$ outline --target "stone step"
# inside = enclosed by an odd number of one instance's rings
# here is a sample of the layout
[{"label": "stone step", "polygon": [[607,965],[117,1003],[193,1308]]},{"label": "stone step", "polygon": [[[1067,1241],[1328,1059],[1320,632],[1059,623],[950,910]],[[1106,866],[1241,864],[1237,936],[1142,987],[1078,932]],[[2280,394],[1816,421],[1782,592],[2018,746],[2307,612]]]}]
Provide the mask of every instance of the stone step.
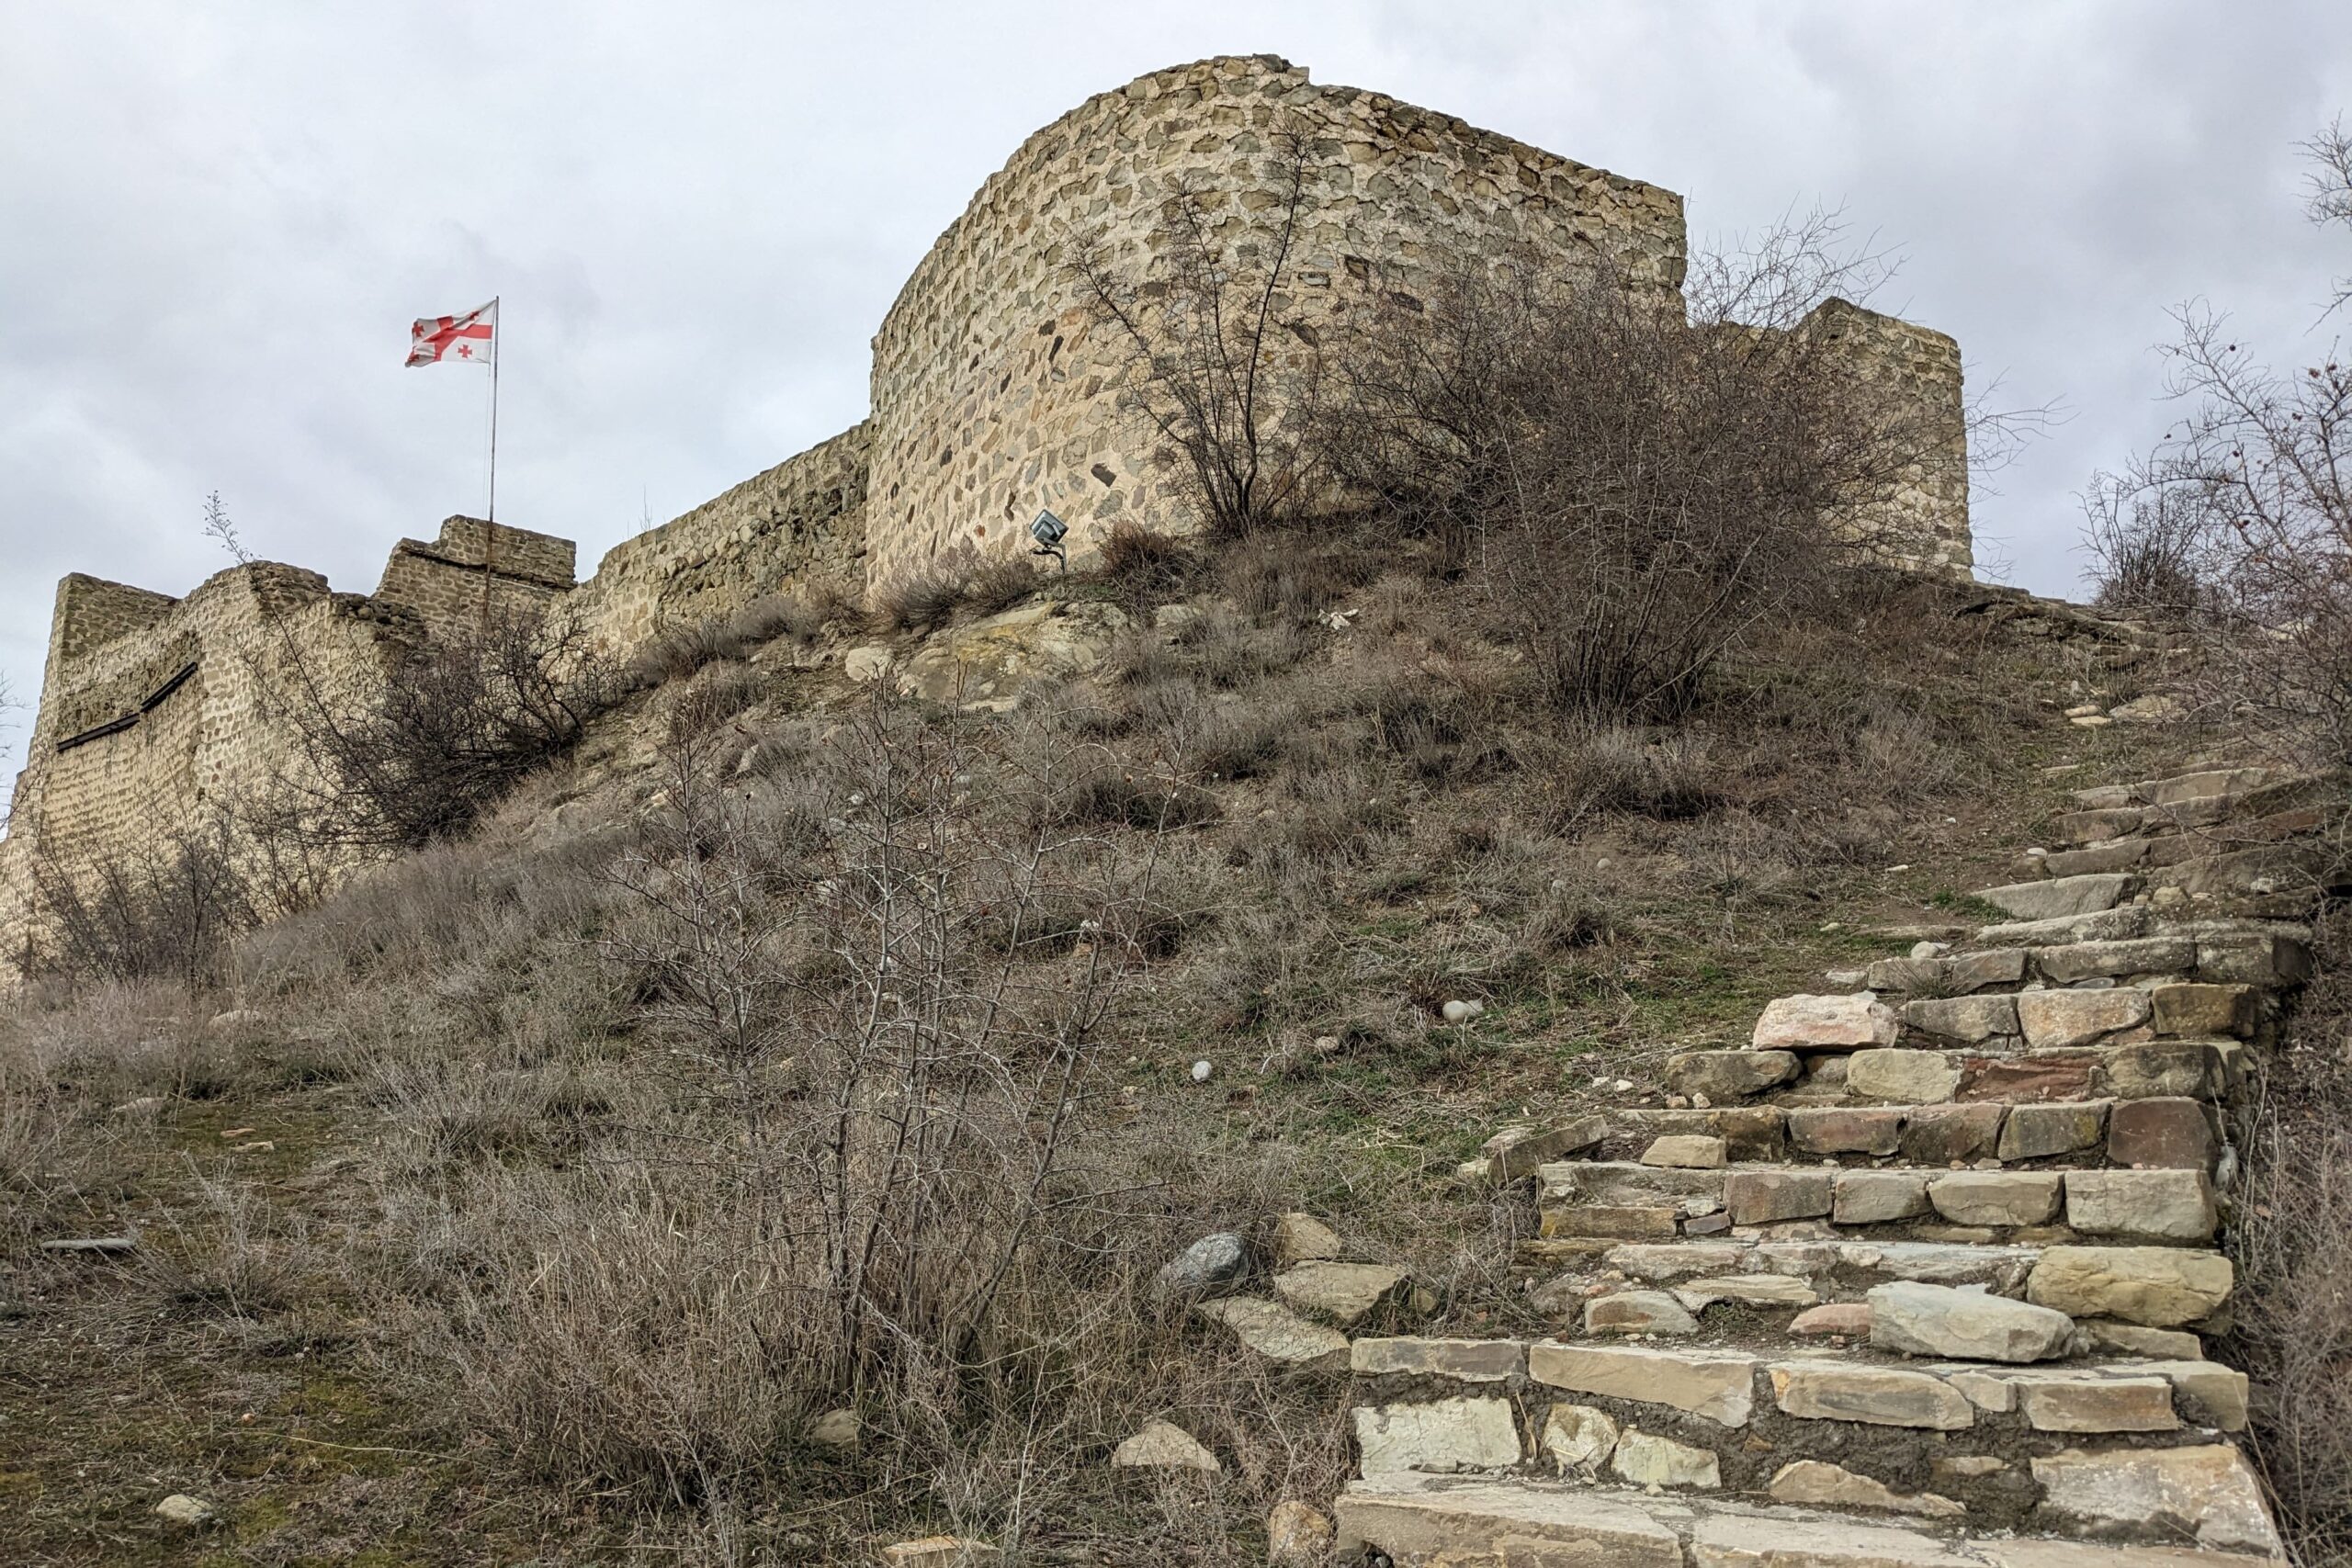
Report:
[{"label": "stone step", "polygon": [[1751,1049],[1679,1053],[1667,1058],[1665,1075],[1668,1092],[1711,1108],[1770,1095],[1785,1106],[1912,1106],[2184,1097],[2223,1100],[2243,1084],[2248,1060],[2243,1041],[2152,1039],[2041,1049],[1989,1044],[1970,1048],[1876,1047],[1846,1053],[1801,1053]]},{"label": "stone step", "polygon": [[[1931,1241],[1902,1238],[1747,1236],[1724,1235],[1655,1241],[1557,1236],[1519,1242],[1513,1256],[1521,1266],[1566,1270],[1545,1288],[1555,1301],[1590,1284],[1638,1283],[1672,1289],[1760,1278],[1799,1280],[1820,1303],[1855,1302],[1881,1285],[1908,1281],[1984,1290],[2066,1313],[2092,1328],[2107,1321],[2156,1330],[2199,1329],[2222,1313],[2235,1283],[2232,1261],[2215,1251],[2182,1247],[2050,1243]],[[2120,1342],[2177,1345],[2182,1342],[2121,1336]],[[1793,1312],[1808,1303],[1792,1292],[1781,1301]]]},{"label": "stone step", "polygon": [[[2278,1540],[2250,1469],[2233,1447],[2207,1445],[2154,1455],[2098,1453],[2030,1461],[2037,1514],[2017,1531],[1999,1517],[1903,1517],[1908,1512],[1938,1513],[1924,1487],[1908,1495],[1838,1467],[1782,1465],[1781,1489],[1849,1497],[1885,1495],[1868,1517],[1825,1508],[1687,1495],[1663,1495],[1631,1486],[1492,1477],[1390,1473],[1351,1483],[1336,1502],[1339,1562],[1387,1562],[1396,1568],[2256,1568],[2278,1559]],[[2137,1534],[2143,1544],[2086,1539],[2092,1532]]]},{"label": "stone step", "polygon": [[2153,1039],[2253,1038],[2269,1015],[2267,993],[2248,984],[2165,980],[2141,984],[2095,983],[1977,992],[1966,996],[1915,998],[1895,1009],[1901,1026],[1899,1043],[1907,1045],[1955,1045],[2039,1049]]},{"label": "stone step", "polygon": [[2067,876],[2052,876],[1976,890],[1973,897],[2003,910],[2014,919],[2028,920],[2081,916],[2106,911],[2130,900],[2140,889],[2137,877],[2122,872],[2103,872]]},{"label": "stone step", "polygon": [[[2144,797],[2137,792],[2177,781],[2152,781],[2151,785],[2112,786],[2076,793],[2077,810],[2059,816],[2051,825],[2054,840],[2070,845],[2098,844],[2129,837],[2176,834],[2245,819],[2256,819],[2325,807],[2343,785],[2339,775],[2324,773],[2300,775],[2278,774],[2245,787],[2217,789],[2189,795],[2167,788],[2162,800]],[[2085,806],[2086,799],[2110,803]]]},{"label": "stone step", "polygon": [[[2218,1225],[2218,1201],[2211,1179],[2203,1169],[1935,1169],[1744,1163],[1701,1169],[1613,1161],[1561,1161],[1540,1167],[1542,1235],[1656,1241],[1806,1221],[1819,1222],[1831,1235],[1899,1234],[1919,1226],[1940,1226],[1955,1234],[1918,1238],[1991,1242],[2023,1230],[2032,1241],[2088,1238],[2194,1247],[2210,1243]],[[1860,1137],[1883,1122],[1887,1144],[1899,1139],[1899,1112],[1831,1112]],[[2096,1142],[2098,1128],[2083,1107],[2064,1107],[2068,1116]],[[2039,1106],[2010,1113],[2017,1124],[2038,1125]],[[1790,1112],[1799,1125],[1815,1113]]]},{"label": "stone step", "polygon": [[[2074,1433],[2171,1432],[2186,1426],[2235,1433],[2247,1422],[2248,1381],[2243,1373],[2204,1359],[2077,1357],[2026,1362],[1984,1359],[1917,1359],[1881,1347],[1882,1337],[1917,1345],[1921,1340],[1886,1334],[1892,1306],[1877,1302],[1871,1338],[1831,1346],[1751,1337],[1689,1344],[1615,1341],[1603,1337],[1518,1340],[1360,1338],[1351,1347],[1350,1366],[1359,1386],[1359,1410],[1427,1406],[1432,1387],[1452,1397],[1515,1395],[1522,1404],[1558,1390],[1611,1402],[1615,1415],[1639,1419],[1643,1412],[1614,1407],[1657,1404],[1707,1416],[1719,1427],[1739,1429],[1766,1403],[1792,1419],[1952,1430],[1979,1427]],[[1889,1287],[1952,1297],[1981,1319],[1992,1309],[2055,1319],[2055,1329],[1968,1321],[1937,1341],[2011,1356],[2070,1344],[2077,1337],[2065,1319],[2022,1303],[1934,1287]],[[1426,1469],[1444,1462],[1436,1448],[1417,1449],[1400,1422],[1363,1440],[1388,1450],[1378,1465]]]},{"label": "stone step", "polygon": [[2326,825],[2326,814],[2317,807],[2280,811],[2192,831],[2152,836],[2136,834],[2072,850],[2028,852],[2015,868],[2026,878],[2069,876],[2092,874],[2143,871],[2227,850],[2282,842],[2315,833]]},{"label": "stone step", "polygon": [[1564,1157],[1650,1164],[1719,1156],[1726,1165],[1782,1162],[1793,1157],[1873,1161],[1873,1167],[1936,1170],[1985,1163],[2049,1162],[2073,1168],[2102,1166],[2212,1169],[2222,1142],[2218,1113],[2204,1101],[2183,1096],[2132,1100],[1865,1107],[1747,1105],[1617,1110],[1581,1117],[1559,1129],[1529,1129],[1553,1136],[1544,1159],[1516,1167],[1513,1175],[1528,1175]]},{"label": "stone step", "polygon": [[2301,984],[2310,974],[2306,928],[2253,922],[2200,922],[2168,927],[2151,923],[2154,935],[2037,946],[2009,945],[1919,957],[1878,960],[1864,969],[1866,985],[1875,992],[1921,998],[1955,998],[1981,992],[2021,989],[2031,984],[2072,987],[2107,979],[2120,983],[2180,981],[2249,985],[2264,990],[2280,990]]}]

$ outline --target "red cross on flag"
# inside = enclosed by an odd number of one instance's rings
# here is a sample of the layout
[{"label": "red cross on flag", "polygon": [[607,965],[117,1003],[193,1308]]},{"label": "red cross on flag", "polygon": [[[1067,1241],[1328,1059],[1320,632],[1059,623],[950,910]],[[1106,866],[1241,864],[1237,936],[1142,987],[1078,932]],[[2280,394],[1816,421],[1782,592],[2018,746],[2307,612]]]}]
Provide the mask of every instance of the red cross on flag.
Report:
[{"label": "red cross on flag", "polygon": [[427,366],[448,360],[463,362],[489,362],[493,356],[498,302],[494,300],[464,314],[415,320],[412,329],[412,346],[405,364],[409,367]]}]

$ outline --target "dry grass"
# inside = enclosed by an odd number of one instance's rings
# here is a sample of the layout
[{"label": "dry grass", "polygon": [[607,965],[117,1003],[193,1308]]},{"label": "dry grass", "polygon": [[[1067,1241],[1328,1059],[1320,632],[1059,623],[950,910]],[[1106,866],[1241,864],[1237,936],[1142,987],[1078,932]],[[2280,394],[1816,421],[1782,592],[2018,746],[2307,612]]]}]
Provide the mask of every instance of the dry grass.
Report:
[{"label": "dry grass", "polygon": [[[1735,664],[1679,729],[1559,728],[1502,650],[1457,622],[1458,588],[1345,532],[1228,569],[1266,587],[1255,615],[1204,581],[1193,618],[1131,634],[1101,667],[991,718],[842,705],[824,677],[762,660],[757,703],[741,665],[715,659],[625,716],[669,722],[662,769],[536,780],[462,840],[432,845],[238,942],[223,972],[233,997],[96,987],[10,1023],[36,1073],[0,1077],[0,1123],[89,1134],[110,1105],[152,1092],[164,1109],[120,1129],[113,1195],[52,1183],[31,1224],[144,1215],[160,1258],[138,1292],[41,1311],[119,1325],[126,1299],[153,1316],[156,1352],[281,1379],[296,1348],[364,1394],[375,1445],[465,1458],[462,1483],[418,1460],[371,1509],[427,1561],[453,1532],[486,1530],[512,1560],[625,1550],[711,1562],[860,1562],[877,1538],[958,1529],[1014,1547],[1238,1565],[1264,1560],[1257,1520],[1278,1497],[1328,1498],[1350,1461],[1335,1381],[1276,1376],[1153,1294],[1159,1265],[1209,1229],[1264,1235],[1293,1207],[1326,1215],[1366,1254],[1407,1261],[1444,1297],[1430,1332],[1537,1332],[1551,1325],[1507,1269],[1530,1206],[1461,1193],[1445,1176],[1492,1123],[1721,1022],[1823,963],[1822,913],[1893,906],[1856,855],[1987,780],[1979,752],[2029,773],[2038,666],[1953,638],[1950,660],[1826,631],[1792,663]],[[1225,1461],[1221,1477],[1156,1487],[1106,1471],[1109,1448],[1152,1417],[1182,1423]],[[951,1100],[972,1106],[933,1181],[884,1179],[900,1107]],[[278,1165],[220,1178],[221,1130],[277,1121]],[[831,1261],[847,1223],[889,1267],[846,1296]],[[812,1442],[813,1416],[854,1408],[866,1433],[854,1452]],[[841,1180],[817,1179],[844,1107],[863,1151]],[[208,1037],[202,1020],[232,1000],[266,1016],[232,1043]],[[1485,999],[1481,1024],[1445,1024],[1452,997]],[[669,723],[708,689],[723,719]],[[854,1021],[875,1008],[915,1024],[874,1034]],[[274,1471],[247,1495],[282,1497],[294,1472]],[[1933,605],[1889,617],[1917,642]],[[978,1032],[978,996],[1010,1022]]]}]

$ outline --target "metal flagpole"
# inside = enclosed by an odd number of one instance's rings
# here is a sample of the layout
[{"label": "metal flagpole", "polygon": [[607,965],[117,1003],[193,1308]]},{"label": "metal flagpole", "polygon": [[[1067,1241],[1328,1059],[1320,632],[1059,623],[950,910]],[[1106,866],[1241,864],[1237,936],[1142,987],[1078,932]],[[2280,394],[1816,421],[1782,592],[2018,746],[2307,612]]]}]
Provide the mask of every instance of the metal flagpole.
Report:
[{"label": "metal flagpole", "polygon": [[495,537],[495,464],[497,425],[499,362],[503,357],[503,328],[498,296],[491,303],[492,325],[491,352],[491,396],[488,491],[485,524],[481,630],[486,638],[489,630]]}]

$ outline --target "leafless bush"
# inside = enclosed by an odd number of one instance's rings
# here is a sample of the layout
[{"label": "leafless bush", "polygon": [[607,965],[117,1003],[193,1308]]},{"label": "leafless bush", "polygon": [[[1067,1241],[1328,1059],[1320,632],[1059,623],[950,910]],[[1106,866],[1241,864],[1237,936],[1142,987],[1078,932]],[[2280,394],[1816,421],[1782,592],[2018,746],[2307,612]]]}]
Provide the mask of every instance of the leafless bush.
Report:
[{"label": "leafless bush", "polygon": [[1222,232],[1227,195],[1185,183],[1162,206],[1162,223],[1148,243],[1157,258],[1148,276],[1129,276],[1096,235],[1080,242],[1072,267],[1096,323],[1124,344],[1130,369],[1123,404],[1159,441],[1209,536],[1227,539],[1244,537],[1287,514],[1311,484],[1311,457],[1301,436],[1317,366],[1313,327],[1283,321],[1294,249],[1310,181],[1307,141],[1298,135],[1278,136],[1260,172],[1276,197],[1270,221],[1230,247]]},{"label": "leafless bush", "polygon": [[1133,594],[1147,596],[1171,589],[1182,581],[1192,561],[1191,552],[1177,538],[1124,517],[1114,522],[1100,542],[1101,570],[1106,578],[1124,586]]},{"label": "leafless bush", "polygon": [[648,685],[689,677],[711,662],[741,659],[752,640],[728,617],[709,617],[666,629],[648,641],[630,660],[630,673],[636,682]]},{"label": "leafless bush", "polygon": [[259,837],[348,851],[410,851],[462,831],[524,779],[567,752],[582,737],[589,721],[618,697],[618,682],[569,626],[503,616],[473,634],[418,643],[402,654],[379,694],[333,694],[302,675],[278,694],[298,735],[300,763],[280,772],[274,797],[254,807],[251,817]]},{"label": "leafless bush", "polygon": [[1685,713],[1712,667],[1756,629],[1812,602],[1839,566],[1871,545],[1870,520],[1905,478],[1937,460],[1929,431],[1862,385],[1812,315],[1841,289],[1860,292],[1872,280],[1873,258],[1839,258],[1836,222],[1819,219],[1779,231],[1746,255],[1699,259],[1687,289],[1688,320],[1668,300],[1602,266],[1566,274],[1517,265],[1450,277],[1430,301],[1389,302],[1331,356],[1335,382],[1319,415],[1319,446],[1340,478],[1428,533],[1464,538],[1498,626],[1521,646],[1552,703],[1596,718]]},{"label": "leafless bush", "polygon": [[948,550],[920,566],[912,567],[876,585],[870,594],[869,619],[876,631],[924,630],[944,624],[964,598],[978,565],[974,553],[967,547]]},{"label": "leafless bush", "polygon": [[2341,1562],[2352,1547],[2352,1315],[2345,1281],[2352,1277],[2352,1067],[2343,1046],[2352,1016],[2352,975],[2342,967],[2347,923],[2340,911],[2321,927],[2322,972],[2304,995],[2286,1041],[2254,1102],[2240,1111],[2236,1137],[2244,1173],[2227,1240],[2238,1274],[2228,1359],[2252,1379],[2251,1444],[2297,1562]]},{"label": "leafless bush", "polygon": [[557,1475],[592,1475],[691,1501],[721,1492],[749,1468],[786,1464],[804,1417],[839,1404],[899,1421],[934,1411],[926,1444],[947,1443],[1064,1350],[1037,1341],[1044,1324],[1018,1301],[1071,1300],[1118,1203],[1097,1187],[1107,1130],[1093,1112],[1109,1009],[1139,965],[1151,902],[1148,861],[1111,863],[1100,827],[1063,826],[974,777],[1060,753],[1060,743],[922,716],[882,697],[833,733],[805,827],[784,830],[715,775],[707,741],[671,746],[666,808],[609,874],[620,906],[601,949],[636,1001],[636,1026],[663,1066],[647,1085],[669,1102],[668,1128],[628,1160],[584,1168],[564,1191],[515,1192],[504,1214],[574,1213],[575,1222],[527,1224],[537,1247],[469,1285],[465,1333],[444,1342],[476,1417]]},{"label": "leafless bush", "polygon": [[216,980],[225,948],[235,937],[257,925],[266,911],[238,863],[239,840],[231,818],[220,816],[162,831],[151,842],[86,866],[41,856],[31,864],[35,897],[48,947],[36,960],[35,972],[74,980],[103,979],[119,982],[164,977],[195,992]]},{"label": "leafless bush", "polygon": [[[2331,764],[2352,759],[2352,378],[2335,344],[2295,371],[2266,366],[2212,310],[2195,303],[2176,311],[2179,337],[2168,348],[2168,393],[2184,406],[2162,442],[2119,472],[2097,474],[2086,497],[2087,545],[2103,598],[2189,614],[2211,631],[2206,698],[2265,722],[2278,738]],[[2352,144],[2339,124],[2307,145],[2314,164],[2310,215],[2321,225],[2352,227]]]},{"label": "leafless bush", "polygon": [[1029,559],[1020,555],[996,554],[976,568],[967,581],[960,597],[960,605],[977,615],[989,615],[1009,609],[1033,594],[1039,585],[1039,574]]},{"label": "leafless bush", "polygon": [[300,1292],[308,1268],[304,1227],[297,1221],[274,1213],[252,1188],[226,1175],[207,1176],[189,1168],[196,1202],[193,1223],[166,1211],[137,1255],[139,1274],[149,1290],[168,1305],[180,1311],[248,1318],[291,1304]]}]

